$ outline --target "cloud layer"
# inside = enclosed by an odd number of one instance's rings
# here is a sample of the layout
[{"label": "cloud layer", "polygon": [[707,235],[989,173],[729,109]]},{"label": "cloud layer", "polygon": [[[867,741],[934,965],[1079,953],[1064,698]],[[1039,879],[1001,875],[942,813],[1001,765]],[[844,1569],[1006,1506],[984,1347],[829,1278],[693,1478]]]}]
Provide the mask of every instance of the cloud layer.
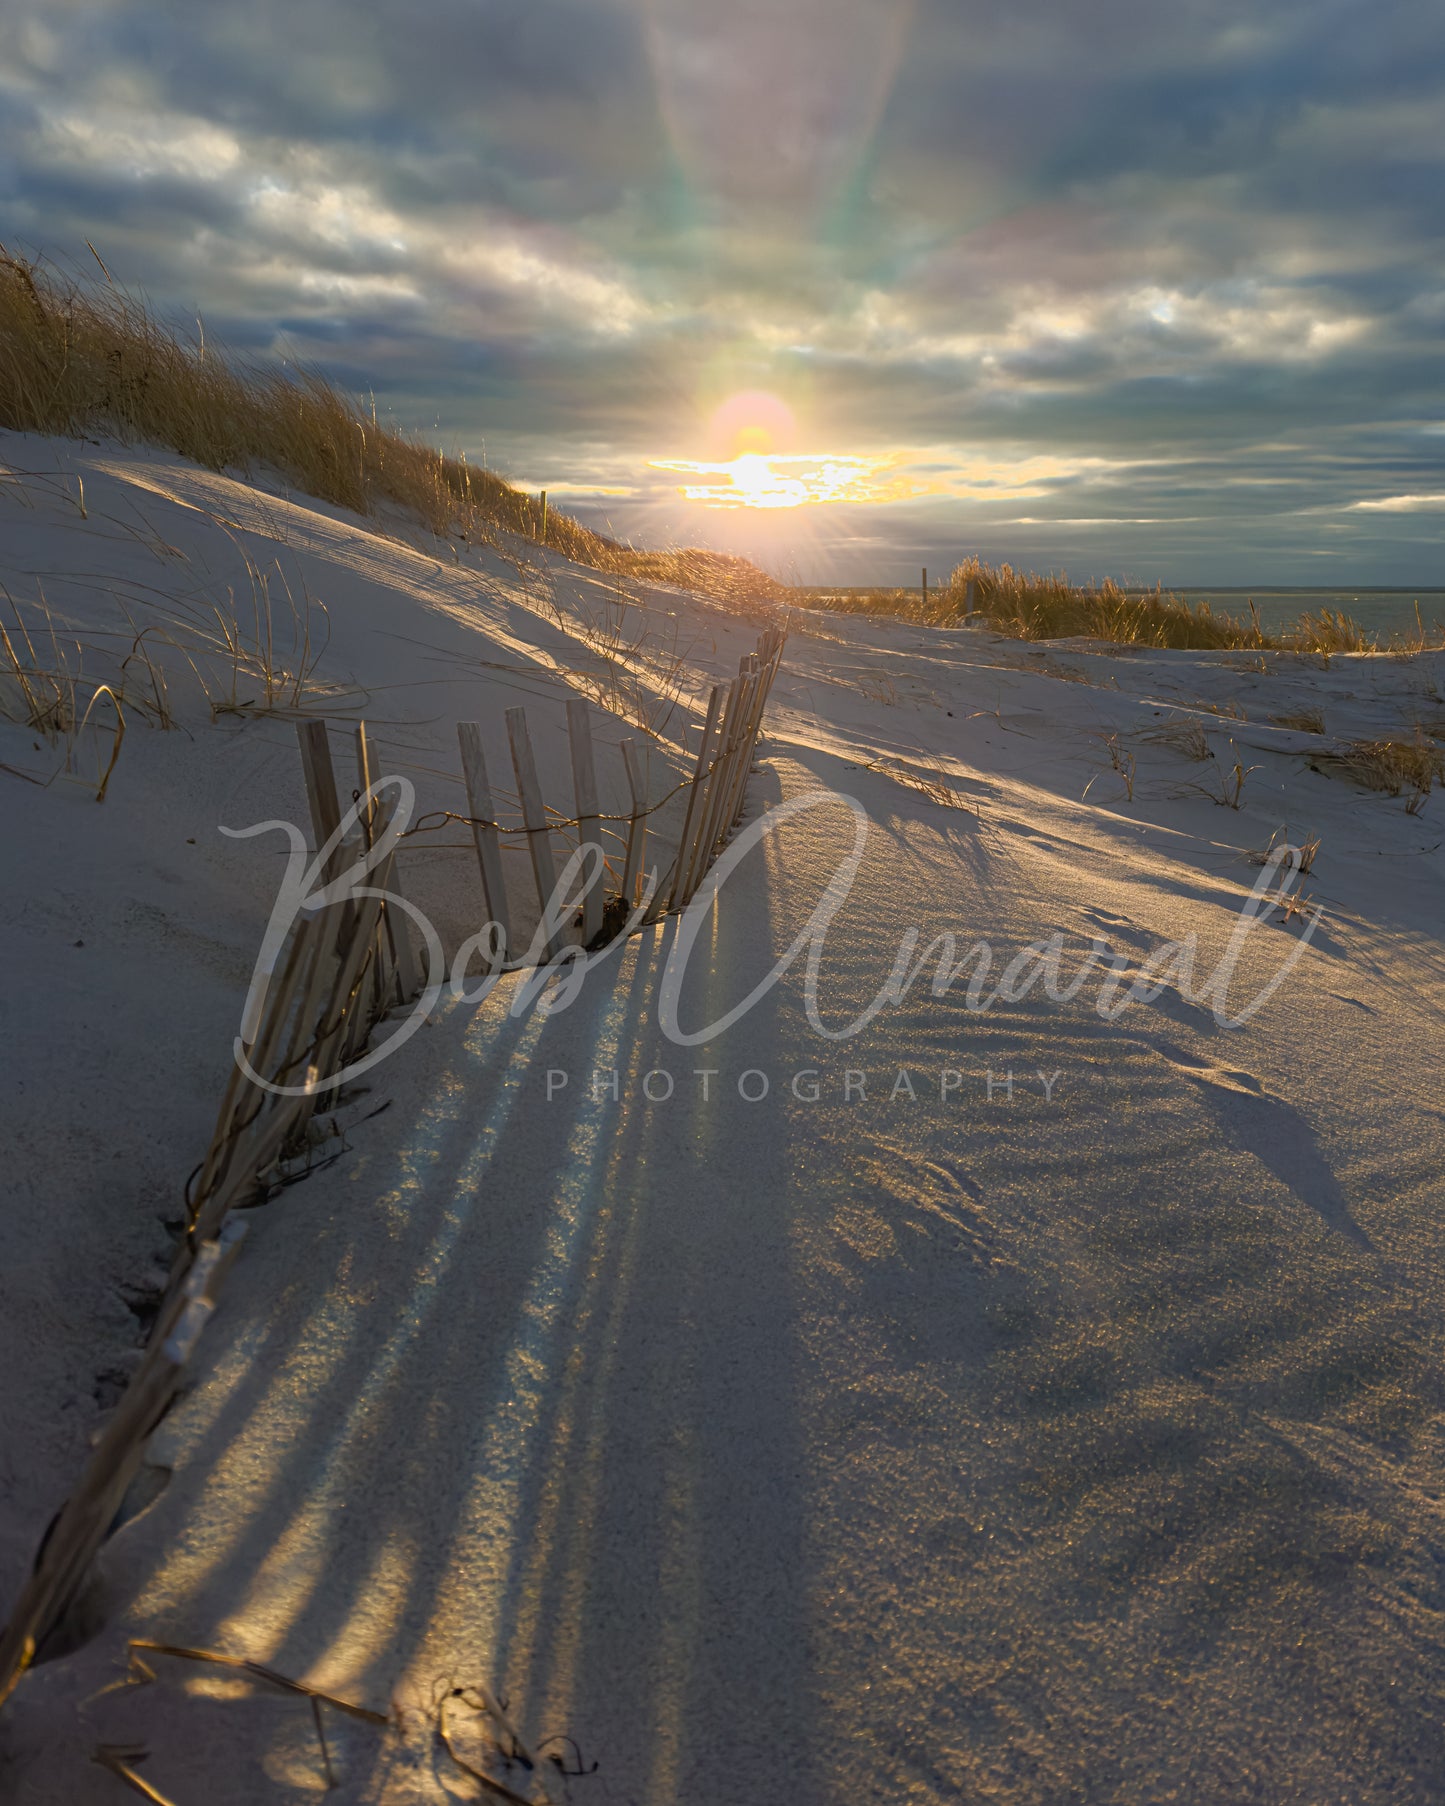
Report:
[{"label": "cloud layer", "polygon": [[[1014,561],[1173,582],[1440,583],[1444,540],[1445,50],[1430,0],[1297,4],[1020,0],[1007,9],[951,0],[485,0],[289,0],[246,7],[12,0],[0,22],[0,237],[69,258],[93,240],[117,276],[236,347],[315,361],[415,426],[627,533],[742,546],[806,577],[885,582],[975,549]],[[850,462],[829,506],[715,510],[680,493],[716,454],[706,423],[728,394],[754,388],[781,395],[797,420],[796,458]]]}]

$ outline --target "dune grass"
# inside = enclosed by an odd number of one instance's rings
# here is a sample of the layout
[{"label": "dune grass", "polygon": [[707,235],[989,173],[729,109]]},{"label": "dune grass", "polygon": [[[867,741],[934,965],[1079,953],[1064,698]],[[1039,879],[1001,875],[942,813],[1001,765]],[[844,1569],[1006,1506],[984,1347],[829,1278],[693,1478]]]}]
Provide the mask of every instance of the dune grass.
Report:
[{"label": "dune grass", "polygon": [[[1071,584],[1065,574],[1026,573],[1007,565],[987,566],[974,556],[955,568],[946,583],[924,594],[920,588],[847,593],[805,592],[816,605],[838,611],[886,615],[935,626],[957,626],[972,613],[998,631],[1024,640],[1087,638],[1159,648],[1277,650],[1321,654],[1379,650],[1378,643],[1345,614],[1328,609],[1302,614],[1292,628],[1282,633],[1265,632],[1252,603],[1248,619],[1212,609],[1207,602],[1191,603],[1167,593],[1161,586],[1143,594],[1128,591],[1109,578],[1092,588]],[[1445,636],[1427,634],[1422,626],[1416,639],[1394,643],[1386,650],[1410,652],[1445,643]]]},{"label": "dune grass", "polygon": [[1144,596],[1128,593],[1109,578],[1093,589],[1071,585],[1065,575],[1025,573],[1005,564],[993,568],[972,557],[956,568],[938,597],[942,617],[957,619],[964,614],[969,583],[973,586],[973,603],[998,629],[1025,640],[1085,637],[1171,648],[1203,649],[1261,647],[1270,643],[1256,620],[1247,622],[1213,612],[1207,604],[1191,605],[1157,590]]},{"label": "dune grass", "polygon": [[85,281],[0,248],[0,428],[65,436],[100,433],[173,450],[210,469],[248,473],[268,465],[304,494],[375,517],[388,503],[408,510],[439,536],[492,543],[500,532],[538,540],[576,562],[639,580],[674,584],[740,603],[782,595],[782,587],[747,560],[700,550],[636,551],[550,508],[544,514],[538,500],[495,475],[378,422],[376,414],[315,371],[223,354],[198,331],[193,339],[160,321],[142,300],[115,285],[97,255],[101,277]]},{"label": "dune grass", "polygon": [[1207,604],[1191,605],[1157,590],[1144,596],[1131,594],[1107,578],[1102,585],[1087,589],[1070,583],[1065,575],[1024,573],[1007,564],[987,566],[974,556],[956,567],[945,584],[924,593],[919,589],[883,590],[819,597],[820,604],[841,611],[892,615],[935,626],[955,626],[973,613],[1001,632],[1027,640],[1085,637],[1173,648],[1261,648],[1274,644],[1254,620],[1246,622],[1212,611]]},{"label": "dune grass", "polygon": [[1365,787],[1395,797],[1409,791],[1408,813],[1419,814],[1435,784],[1445,785],[1445,750],[1419,727],[1411,740],[1351,741],[1344,753],[1316,755],[1319,762],[1348,776]]}]

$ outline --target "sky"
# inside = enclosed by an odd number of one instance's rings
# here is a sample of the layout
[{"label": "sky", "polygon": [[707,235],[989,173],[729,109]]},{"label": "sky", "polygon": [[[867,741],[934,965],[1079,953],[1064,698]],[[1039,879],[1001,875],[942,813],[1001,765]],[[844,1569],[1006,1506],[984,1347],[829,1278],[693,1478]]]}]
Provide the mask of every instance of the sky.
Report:
[{"label": "sky", "polygon": [[1445,29],[1436,0],[1088,0],[447,0],[44,0],[7,0],[0,14],[0,241],[80,268],[92,241],[118,280],[238,351],[310,362],[375,401],[382,412],[639,544],[701,543],[748,553],[786,579],[862,584],[914,581],[971,553],[1032,568],[1178,585],[1445,585]]}]

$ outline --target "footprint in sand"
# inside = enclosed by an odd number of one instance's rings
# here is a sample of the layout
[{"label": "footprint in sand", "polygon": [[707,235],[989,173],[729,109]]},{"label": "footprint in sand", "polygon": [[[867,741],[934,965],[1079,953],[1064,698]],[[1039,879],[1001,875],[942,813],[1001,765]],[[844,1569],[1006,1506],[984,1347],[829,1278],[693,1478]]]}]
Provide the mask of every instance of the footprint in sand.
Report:
[{"label": "footprint in sand", "polygon": [[1154,1048],[1175,1070],[1198,1085],[1203,1098],[1228,1139],[1251,1154],[1333,1230],[1368,1250],[1370,1241],[1350,1215],[1349,1206],[1307,1120],[1295,1107],[1266,1090],[1258,1079],[1246,1072],[1211,1065],[1168,1043],[1160,1042]]}]

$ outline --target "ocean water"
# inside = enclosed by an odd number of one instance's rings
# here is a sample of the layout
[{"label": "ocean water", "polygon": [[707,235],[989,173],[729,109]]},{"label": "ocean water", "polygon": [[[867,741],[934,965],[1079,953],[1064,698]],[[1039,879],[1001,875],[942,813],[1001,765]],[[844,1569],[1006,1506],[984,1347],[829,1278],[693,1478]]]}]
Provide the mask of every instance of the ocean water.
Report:
[{"label": "ocean water", "polygon": [[1445,589],[1417,590],[1394,588],[1327,589],[1295,587],[1270,589],[1219,588],[1209,589],[1176,589],[1170,592],[1193,603],[1207,601],[1213,610],[1249,618],[1249,601],[1253,598],[1266,631],[1287,628],[1304,612],[1317,613],[1323,608],[1349,614],[1361,629],[1386,641],[1393,635],[1413,635],[1417,630],[1415,606],[1417,602],[1426,631],[1445,630]]}]

